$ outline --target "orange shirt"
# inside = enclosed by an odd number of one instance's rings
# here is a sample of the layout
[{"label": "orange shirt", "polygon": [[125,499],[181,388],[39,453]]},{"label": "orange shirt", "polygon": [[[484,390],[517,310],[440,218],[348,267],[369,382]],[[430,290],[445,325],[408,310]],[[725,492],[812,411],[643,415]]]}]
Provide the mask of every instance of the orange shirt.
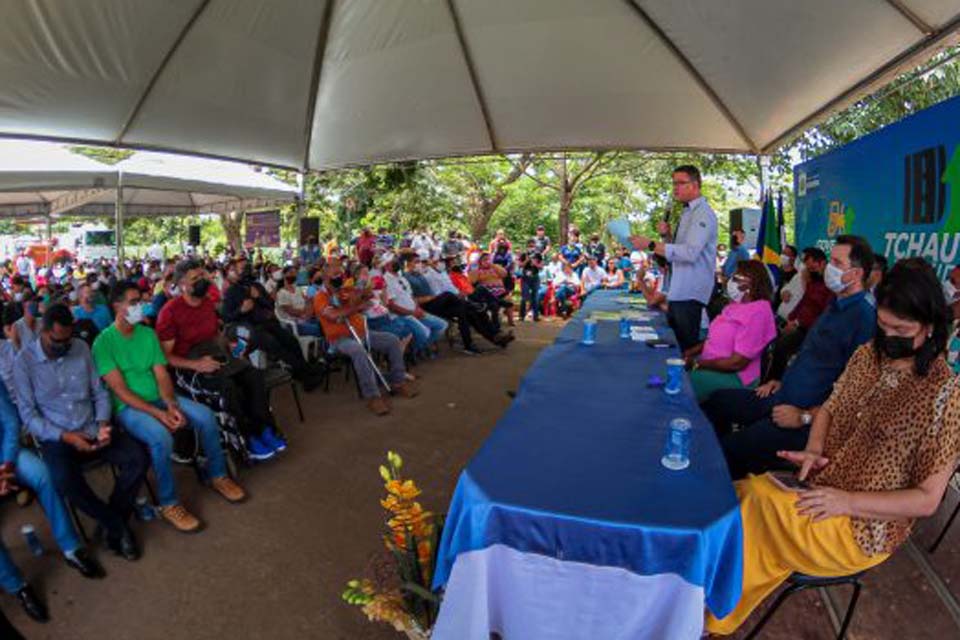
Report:
[{"label": "orange shirt", "polygon": [[471,295],[474,291],[474,287],[467,276],[461,272],[451,271],[449,275],[451,280],[456,288],[465,295]]},{"label": "orange shirt", "polygon": [[[313,300],[314,316],[319,319],[324,335],[329,343],[333,343],[343,338],[350,338],[351,335],[345,323],[332,321],[323,314],[324,310],[332,306],[336,307],[326,289],[321,287],[316,294]],[[365,334],[365,324],[363,316],[359,312],[349,316],[349,321],[359,337],[363,338]]]}]

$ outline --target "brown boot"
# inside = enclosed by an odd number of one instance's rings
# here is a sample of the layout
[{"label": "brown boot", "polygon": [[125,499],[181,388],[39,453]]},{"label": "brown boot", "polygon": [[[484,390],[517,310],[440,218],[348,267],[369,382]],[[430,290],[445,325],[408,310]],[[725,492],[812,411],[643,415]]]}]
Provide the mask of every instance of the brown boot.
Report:
[{"label": "brown boot", "polygon": [[399,384],[395,384],[391,387],[393,394],[401,397],[408,398],[416,397],[419,393],[419,389],[415,383],[409,381]]},{"label": "brown boot", "polygon": [[158,511],[161,517],[181,532],[190,533],[198,531],[201,525],[200,521],[183,507],[180,503],[164,507],[159,507]]},{"label": "brown boot", "polygon": [[377,416],[384,416],[390,413],[390,408],[384,399],[380,396],[376,396],[368,399],[366,403],[369,410]]},{"label": "brown boot", "polygon": [[229,502],[233,503],[237,503],[242,501],[246,498],[246,494],[243,488],[231,478],[227,476],[212,479],[211,483],[211,487],[224,498]]}]

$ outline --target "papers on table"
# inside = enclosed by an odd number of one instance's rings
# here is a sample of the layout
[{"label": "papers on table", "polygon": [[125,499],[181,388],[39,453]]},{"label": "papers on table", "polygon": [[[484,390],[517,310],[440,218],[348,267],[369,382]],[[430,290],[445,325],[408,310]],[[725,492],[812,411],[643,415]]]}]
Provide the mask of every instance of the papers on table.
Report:
[{"label": "papers on table", "polygon": [[621,317],[621,313],[617,311],[594,311],[590,314],[590,318],[596,320],[606,320],[619,321]]},{"label": "papers on table", "polygon": [[659,337],[655,329],[649,325],[640,324],[631,326],[630,332],[631,340],[640,342],[644,342],[648,340],[657,340]]},{"label": "papers on table", "polygon": [[632,247],[632,243],[630,241],[631,231],[629,221],[624,218],[619,218],[610,221],[606,224],[607,229],[618,241],[622,246]]}]

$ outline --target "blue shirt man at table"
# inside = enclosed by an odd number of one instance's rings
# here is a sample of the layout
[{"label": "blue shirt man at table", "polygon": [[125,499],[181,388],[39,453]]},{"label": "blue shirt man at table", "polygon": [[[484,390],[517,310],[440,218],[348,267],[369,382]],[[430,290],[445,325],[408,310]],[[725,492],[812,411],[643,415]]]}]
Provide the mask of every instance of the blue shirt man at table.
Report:
[{"label": "blue shirt man at table", "polygon": [[738,229],[733,231],[731,235],[732,236],[731,249],[726,258],[721,269],[722,276],[726,280],[732,277],[739,263],[743,261],[749,261],[751,257],[749,250],[743,245],[745,237],[744,231]]},{"label": "blue shirt man at table", "polygon": [[[820,406],[827,398],[854,351],[873,337],[876,326],[876,311],[866,298],[865,283],[871,271],[874,256],[868,243],[858,236],[839,236],[831,252],[831,258],[825,274],[825,283],[837,295],[805,337],[799,353],[784,373],[782,381],[770,380],[756,389],[731,389],[715,391],[701,406],[719,435],[732,477],[738,479],[750,473],[757,474],[782,465],[776,451],[805,449],[811,423]],[[741,430],[731,434],[732,424],[740,424]]]},{"label": "blue shirt man at table", "polygon": [[655,242],[644,236],[635,236],[630,239],[636,249],[651,251],[669,261],[671,274],[667,299],[668,303],[668,321],[675,334],[681,351],[685,351],[700,342],[700,330],[703,311],[713,291],[715,279],[717,237],[717,221],[715,213],[701,193],[701,177],[699,169],[689,164],[675,169],[672,176],[674,198],[685,205],[674,238],[670,242],[671,232],[669,224],[663,220],[657,224],[658,230],[664,241]]},{"label": "blue shirt man at table", "polygon": [[[20,416],[27,430],[38,440],[43,459],[47,464],[54,487],[79,509],[97,521],[105,531],[107,547],[130,561],[139,558],[139,550],[126,522],[133,511],[133,503],[148,467],[148,459],[142,446],[121,431],[112,429],[110,424],[111,406],[109,395],[102,386],[86,342],[73,338],[73,317],[67,305],[54,304],[43,314],[39,338],[23,346],[14,373],[15,392]],[[101,458],[116,466],[118,473],[109,503],[104,503],[92,490],[84,477],[83,464],[93,458]]]}]

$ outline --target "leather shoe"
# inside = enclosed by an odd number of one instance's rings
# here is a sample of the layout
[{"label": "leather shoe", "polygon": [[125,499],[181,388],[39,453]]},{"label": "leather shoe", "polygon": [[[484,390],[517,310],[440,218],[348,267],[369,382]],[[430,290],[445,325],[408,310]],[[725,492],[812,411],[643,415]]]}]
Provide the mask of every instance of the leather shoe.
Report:
[{"label": "leather shoe", "polygon": [[45,605],[38,597],[29,584],[27,584],[16,593],[17,598],[26,614],[35,621],[43,623],[48,621],[49,617],[47,609]]},{"label": "leather shoe", "polygon": [[122,535],[117,538],[108,537],[107,542],[107,547],[116,554],[129,561],[136,561],[140,556],[140,551],[131,531],[125,531]]},{"label": "leather shoe", "polygon": [[76,570],[85,577],[93,579],[102,578],[106,575],[104,569],[100,564],[84,547],[80,547],[70,556],[64,556],[67,565]]}]

